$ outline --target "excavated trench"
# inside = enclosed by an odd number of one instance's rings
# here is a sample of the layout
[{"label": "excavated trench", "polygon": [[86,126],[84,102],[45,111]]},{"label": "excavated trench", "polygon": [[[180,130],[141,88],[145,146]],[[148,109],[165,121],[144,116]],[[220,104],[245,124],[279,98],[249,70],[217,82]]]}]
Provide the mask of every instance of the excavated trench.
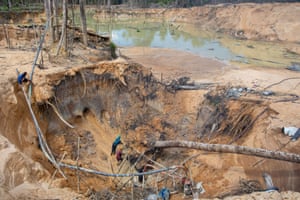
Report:
[{"label": "excavated trench", "polygon": [[[152,143],[158,140],[188,140],[212,143],[236,144],[260,147],[267,143],[258,131],[265,130],[254,127],[266,127],[268,116],[277,114],[262,101],[232,99],[228,97],[228,87],[214,87],[209,90],[177,90],[156,80],[150,71],[135,63],[119,62],[106,62],[99,64],[81,67],[38,77],[45,82],[40,82],[34,86],[32,102],[34,111],[56,159],[74,165],[110,173],[126,173],[137,172],[133,166],[141,154],[146,155],[135,164],[137,169],[147,165],[152,169],[175,165],[184,166],[178,170],[174,176],[147,176],[145,182],[145,189],[138,187],[135,198],[141,198],[161,187],[167,187],[182,194],[181,177],[186,176],[191,177],[195,183],[202,182],[206,191],[204,197],[218,196],[256,191],[265,188],[261,175],[264,171],[271,173],[277,186],[284,190],[298,190],[299,181],[297,165],[280,161],[267,161],[258,167],[251,166],[260,158],[227,154],[212,154],[202,152],[200,156],[188,158],[199,153],[192,150],[178,149],[174,148],[161,150],[153,148]],[[1,109],[2,126],[4,135],[23,152],[47,170],[36,169],[38,173],[31,170],[27,163],[26,168],[29,173],[23,173],[21,166],[11,169],[16,173],[18,178],[13,178],[14,186],[21,184],[23,179],[31,182],[40,181],[52,174],[55,169],[42,153],[39,146],[35,129],[27,108],[23,94],[18,86],[14,88],[17,99],[17,105]],[[81,172],[77,174],[76,170],[63,169],[68,179],[64,181],[58,173],[53,184],[58,187],[69,187],[76,191],[78,187],[78,177],[80,177],[80,192],[94,191],[93,195],[111,195],[109,191],[116,192],[120,198],[127,196],[131,198],[130,186],[132,182],[124,178],[110,178]],[[121,164],[117,162],[115,156],[110,154],[112,143],[119,134],[123,143],[117,147],[122,149],[128,160]],[[255,188],[250,184],[253,179],[256,184]],[[134,184],[141,184],[138,180],[134,179]]]},{"label": "excavated trench", "polygon": [[[136,177],[132,182],[130,178],[110,178],[63,168],[68,180],[63,179],[59,173],[52,179],[55,168],[47,159],[41,151],[34,124],[31,117],[22,91],[15,81],[9,80],[14,86],[1,95],[0,124],[0,150],[3,161],[0,166],[0,186],[15,196],[22,197],[41,198],[32,194],[21,194],[20,191],[31,191],[27,183],[41,184],[47,182],[54,188],[68,188],[98,199],[132,199],[131,192],[132,183],[136,185],[133,199],[141,199],[165,186],[175,193],[171,199],[182,199],[182,177],[186,176],[193,179],[194,183],[202,182],[205,192],[201,197],[212,197],[248,193],[265,188],[262,176],[263,171],[271,174],[275,185],[283,191],[287,190],[300,191],[300,170],[297,164],[240,155],[211,153],[179,148],[156,149],[151,145],[158,140],[188,140],[211,143],[232,144],[271,149],[279,149],[284,145],[283,136],[277,134],[280,130],[269,130],[269,119],[277,115],[264,100],[231,98],[228,87],[211,86],[196,90],[182,90],[177,86],[188,84],[184,79],[174,81],[170,84],[162,83],[154,78],[151,71],[138,64],[125,61],[106,61],[99,64],[62,69],[52,72],[38,71],[34,78],[34,84],[31,103],[39,124],[56,159],[68,164],[109,173],[132,173],[146,165],[153,169],[176,165],[181,167],[173,174],[146,175],[144,189]],[[121,165],[111,153],[112,143],[119,134],[123,143],[117,147],[123,149],[125,161]],[[294,153],[297,147],[288,149]]]}]

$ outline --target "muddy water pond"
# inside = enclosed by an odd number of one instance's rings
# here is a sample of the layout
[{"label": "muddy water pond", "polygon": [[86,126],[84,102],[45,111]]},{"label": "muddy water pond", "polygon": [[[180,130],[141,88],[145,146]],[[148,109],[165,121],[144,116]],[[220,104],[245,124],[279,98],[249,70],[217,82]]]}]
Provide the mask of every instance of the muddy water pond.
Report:
[{"label": "muddy water pond", "polygon": [[136,19],[132,18],[127,20],[115,20],[111,18],[108,20],[103,20],[95,19],[92,14],[88,14],[88,27],[100,34],[105,35],[109,35],[114,43],[119,47],[138,47],[165,48],[189,52],[200,56],[218,60],[227,63],[250,66],[269,67],[286,67],[291,65],[296,62],[300,62],[300,56],[290,49],[300,49],[300,43],[268,42],[244,40],[234,38],[227,35],[201,30],[197,24],[177,23],[168,22],[163,20],[151,19]]}]

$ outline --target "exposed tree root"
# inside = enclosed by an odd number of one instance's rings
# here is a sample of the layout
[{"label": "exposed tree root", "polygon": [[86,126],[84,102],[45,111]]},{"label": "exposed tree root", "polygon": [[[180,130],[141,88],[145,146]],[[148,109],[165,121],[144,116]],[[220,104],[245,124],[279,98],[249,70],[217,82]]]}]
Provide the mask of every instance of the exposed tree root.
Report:
[{"label": "exposed tree root", "polygon": [[81,97],[82,99],[86,94],[86,90],[87,86],[86,88],[87,83],[86,85],[86,80],[83,72],[81,71],[79,71],[83,80],[84,86],[83,93]]},{"label": "exposed tree root", "polygon": [[62,122],[66,125],[71,128],[74,128],[74,126],[69,123],[65,120],[63,118],[60,113],[59,113],[57,109],[53,104],[48,101],[45,102],[50,105],[53,109],[56,114]]}]

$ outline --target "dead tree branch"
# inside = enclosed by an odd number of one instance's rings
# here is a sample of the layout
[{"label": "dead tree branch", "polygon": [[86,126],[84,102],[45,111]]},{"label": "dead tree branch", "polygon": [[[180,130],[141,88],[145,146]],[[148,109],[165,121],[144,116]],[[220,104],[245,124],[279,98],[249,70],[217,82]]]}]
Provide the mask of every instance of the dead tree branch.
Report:
[{"label": "dead tree branch", "polygon": [[161,148],[168,148],[173,147],[186,148],[197,149],[207,151],[217,152],[224,153],[231,153],[242,154],[261,157],[279,160],[282,160],[291,162],[300,163],[300,155],[296,154],[283,152],[279,151],[272,151],[264,149],[258,148],[254,148],[243,146],[230,145],[220,144],[213,144],[201,143],[189,141],[156,141],[154,145],[154,147]]},{"label": "dead tree branch", "polygon": [[241,132],[236,136],[235,136],[229,144],[231,144],[235,142],[245,134],[253,125],[258,119],[260,117],[269,109],[265,108],[261,113],[257,115],[255,119],[251,121],[247,127]]}]

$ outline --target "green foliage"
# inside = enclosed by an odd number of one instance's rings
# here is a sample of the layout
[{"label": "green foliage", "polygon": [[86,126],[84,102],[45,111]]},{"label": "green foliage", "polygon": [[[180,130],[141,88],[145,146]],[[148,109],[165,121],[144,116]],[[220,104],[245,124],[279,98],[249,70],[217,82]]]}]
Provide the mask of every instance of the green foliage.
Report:
[{"label": "green foliage", "polygon": [[8,11],[8,8],[5,6],[0,6],[0,11]]},{"label": "green foliage", "polygon": [[168,5],[173,1],[175,0],[158,0],[157,3],[161,5]]},{"label": "green foliage", "polygon": [[15,12],[30,11],[42,11],[44,9],[44,5],[39,3],[34,3],[36,4],[12,4],[12,7],[9,9],[7,5],[0,5],[0,11],[11,11]]}]

